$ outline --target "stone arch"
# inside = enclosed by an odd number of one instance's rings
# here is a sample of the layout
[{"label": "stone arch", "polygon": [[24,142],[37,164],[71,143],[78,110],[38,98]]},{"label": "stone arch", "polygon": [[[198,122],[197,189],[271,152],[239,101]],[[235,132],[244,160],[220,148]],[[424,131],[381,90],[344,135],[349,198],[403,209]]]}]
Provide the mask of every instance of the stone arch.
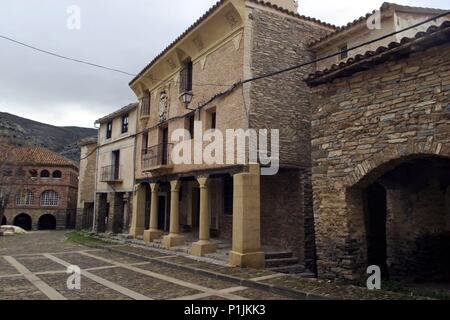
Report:
[{"label": "stone arch", "polygon": [[[450,280],[450,263],[450,258],[446,258],[444,252],[450,251],[450,156],[442,153],[442,145],[431,143],[428,151],[416,144],[412,152],[400,146],[381,153],[371,159],[360,163],[356,173],[347,181],[346,196],[347,226],[348,235],[345,245],[345,254],[351,261],[353,272],[362,275],[369,264],[376,264],[381,267],[385,276],[397,279],[424,279],[437,277],[433,280]],[[427,267],[425,261],[437,261],[433,267]]]},{"label": "stone arch", "polygon": [[413,140],[409,140],[406,144],[395,144],[371,156],[370,158],[355,164],[355,170],[345,179],[344,184],[345,187],[352,187],[357,185],[367,178],[376,175],[378,171],[381,173],[385,170],[392,168],[403,161],[408,158],[426,156],[435,156],[450,157],[450,148],[444,148],[443,143],[434,142],[433,137],[432,137],[426,142],[414,142]]},{"label": "stone arch", "polygon": [[7,225],[7,219],[4,215],[2,218],[1,224],[0,225]]},{"label": "stone arch", "polygon": [[31,231],[32,229],[32,220],[31,216],[25,213],[21,213],[14,218],[14,222],[13,225],[16,226],[20,227],[25,230],[27,231]]},{"label": "stone arch", "polygon": [[38,221],[38,230],[56,230],[56,219],[54,215],[50,214],[45,214],[41,216]]}]

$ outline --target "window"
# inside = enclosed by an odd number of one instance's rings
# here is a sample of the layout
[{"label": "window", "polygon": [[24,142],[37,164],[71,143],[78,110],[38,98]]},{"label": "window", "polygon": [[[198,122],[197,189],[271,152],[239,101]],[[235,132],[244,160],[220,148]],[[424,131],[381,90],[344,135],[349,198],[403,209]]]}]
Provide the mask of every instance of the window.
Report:
[{"label": "window", "polygon": [[216,112],[211,112],[211,129],[214,129],[212,130],[216,129],[217,124],[216,123]]},{"label": "window", "polygon": [[348,48],[347,44],[344,45],[339,48],[340,56],[341,61],[343,59],[349,58],[348,57]]},{"label": "window", "polygon": [[16,194],[16,205],[20,206],[24,206],[33,205],[34,203],[34,195],[32,191],[30,190],[22,190]]},{"label": "window", "polygon": [[190,135],[190,139],[194,139],[195,125],[195,115],[193,114],[189,116],[188,115],[186,122],[187,120],[186,126],[187,124],[187,130],[188,130]]},{"label": "window", "polygon": [[43,178],[49,178],[50,176],[50,172],[48,170],[45,170],[41,171],[40,177]]},{"label": "window", "polygon": [[224,213],[227,215],[232,215],[233,213],[233,179],[231,176],[227,176],[224,180]]},{"label": "window", "polygon": [[10,168],[4,168],[3,171],[3,176],[6,177],[12,177],[13,175],[13,170]]},{"label": "window", "polygon": [[59,200],[59,195],[55,191],[49,190],[42,193],[40,202],[41,206],[58,206]]},{"label": "window", "polygon": [[151,92],[148,91],[145,95],[142,100],[141,111],[141,117],[144,117],[149,116],[150,112],[151,96]]},{"label": "window", "polygon": [[61,179],[62,177],[62,172],[58,170],[57,170],[53,172],[52,177],[57,179]]},{"label": "window", "polygon": [[144,133],[142,136],[142,153],[145,154],[143,155],[148,154],[148,133]]},{"label": "window", "polygon": [[21,169],[23,168],[19,168],[17,169],[16,170],[16,177],[22,178],[25,177],[26,173],[25,170]]},{"label": "window", "polygon": [[129,122],[129,115],[127,114],[123,116],[122,117],[122,134],[126,133],[128,132]]},{"label": "window", "polygon": [[192,91],[193,77],[193,65],[192,61],[189,59],[185,61],[184,66],[180,73],[180,93],[183,93]]},{"label": "window", "polygon": [[112,138],[112,133],[113,125],[112,121],[111,121],[107,123],[106,132],[106,138],[107,140]]},{"label": "window", "polygon": [[32,169],[32,170],[29,171],[29,173],[32,178],[34,178],[38,177],[38,173],[37,170]]}]

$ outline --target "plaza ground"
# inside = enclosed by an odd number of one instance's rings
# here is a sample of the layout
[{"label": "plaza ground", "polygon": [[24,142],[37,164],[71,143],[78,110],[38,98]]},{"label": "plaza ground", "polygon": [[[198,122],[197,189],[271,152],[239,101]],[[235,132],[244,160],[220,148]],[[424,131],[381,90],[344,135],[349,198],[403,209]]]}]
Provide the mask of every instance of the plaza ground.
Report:
[{"label": "plaza ground", "polygon": [[[263,270],[254,270],[226,267],[191,259],[187,257],[129,245],[103,242],[77,234],[59,231],[54,232],[34,232],[26,235],[10,237],[0,237],[0,300],[171,300],[250,300],[333,299],[402,299],[411,298],[405,294],[380,291],[374,292],[352,286],[341,286],[324,281],[301,279],[297,277]],[[77,265],[82,269],[81,290],[69,290],[66,285],[68,277],[66,270],[69,265]]]}]

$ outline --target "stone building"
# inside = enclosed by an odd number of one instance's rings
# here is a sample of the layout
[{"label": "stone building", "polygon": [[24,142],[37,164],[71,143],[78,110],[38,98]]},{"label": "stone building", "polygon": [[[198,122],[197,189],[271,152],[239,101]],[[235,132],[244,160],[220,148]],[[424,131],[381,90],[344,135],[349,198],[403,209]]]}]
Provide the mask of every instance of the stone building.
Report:
[{"label": "stone building", "polygon": [[132,103],[111,114],[104,117],[95,122],[99,125],[98,146],[96,151],[95,190],[95,194],[93,226],[97,232],[128,233],[131,217],[131,199],[134,186],[135,160],[136,151],[135,146],[137,118],[137,103]]},{"label": "stone building", "polygon": [[369,265],[380,265],[384,276],[399,279],[450,280],[450,274],[450,42],[450,22],[446,21],[425,31],[389,44],[380,44],[379,48],[312,74],[306,79],[312,90],[312,148],[314,211],[316,227],[317,263],[320,277],[357,279],[364,275]]},{"label": "stone building", "polygon": [[[312,67],[237,86],[227,91],[236,82],[311,60],[314,55],[308,44],[335,30],[331,25],[297,14],[296,1],[286,0],[259,1],[255,0],[221,0],[153,60],[129,85],[139,99],[136,147],[136,185],[133,200],[132,236],[143,237],[146,242],[161,241],[164,247],[184,245],[186,232],[199,241],[192,243],[191,254],[203,255],[215,252],[217,247],[211,237],[232,240],[230,259],[231,265],[264,267],[264,250],[290,251],[296,258],[289,257],[284,261],[304,264],[313,269],[314,257],[314,244],[310,171],[310,119],[309,88],[301,80],[313,71]],[[280,171],[274,176],[260,176],[260,167],[258,163],[251,164],[247,156],[243,162],[235,165],[207,164],[173,164],[170,156],[173,145],[171,138],[175,129],[185,129],[191,134],[198,135],[196,129],[210,130],[247,129],[280,129]],[[224,94],[211,100],[217,93],[225,90]],[[191,103],[186,106],[182,101]]]},{"label": "stone building", "polygon": [[89,138],[81,140],[78,144],[80,151],[79,178],[77,213],[76,226],[77,230],[93,229],[95,194],[96,175],[97,145],[97,137]]},{"label": "stone building", "polygon": [[12,147],[0,173],[0,188],[10,195],[2,224],[16,225],[27,230],[45,230],[74,228],[77,204],[78,170],[77,166],[65,158],[45,148],[37,147]]}]

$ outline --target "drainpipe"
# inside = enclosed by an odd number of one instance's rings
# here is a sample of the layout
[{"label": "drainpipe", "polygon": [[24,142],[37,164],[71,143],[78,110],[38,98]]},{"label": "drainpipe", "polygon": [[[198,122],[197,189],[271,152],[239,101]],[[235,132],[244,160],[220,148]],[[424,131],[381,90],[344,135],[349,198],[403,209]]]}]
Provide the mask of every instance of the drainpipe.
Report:
[{"label": "drainpipe", "polygon": [[98,129],[97,145],[96,156],[95,170],[94,189],[94,202],[93,219],[92,232],[95,232],[96,220],[97,212],[97,208],[96,204],[97,204],[96,194],[97,189],[98,169],[99,154],[100,140],[100,127],[101,126],[97,127],[95,122],[94,127]]}]

